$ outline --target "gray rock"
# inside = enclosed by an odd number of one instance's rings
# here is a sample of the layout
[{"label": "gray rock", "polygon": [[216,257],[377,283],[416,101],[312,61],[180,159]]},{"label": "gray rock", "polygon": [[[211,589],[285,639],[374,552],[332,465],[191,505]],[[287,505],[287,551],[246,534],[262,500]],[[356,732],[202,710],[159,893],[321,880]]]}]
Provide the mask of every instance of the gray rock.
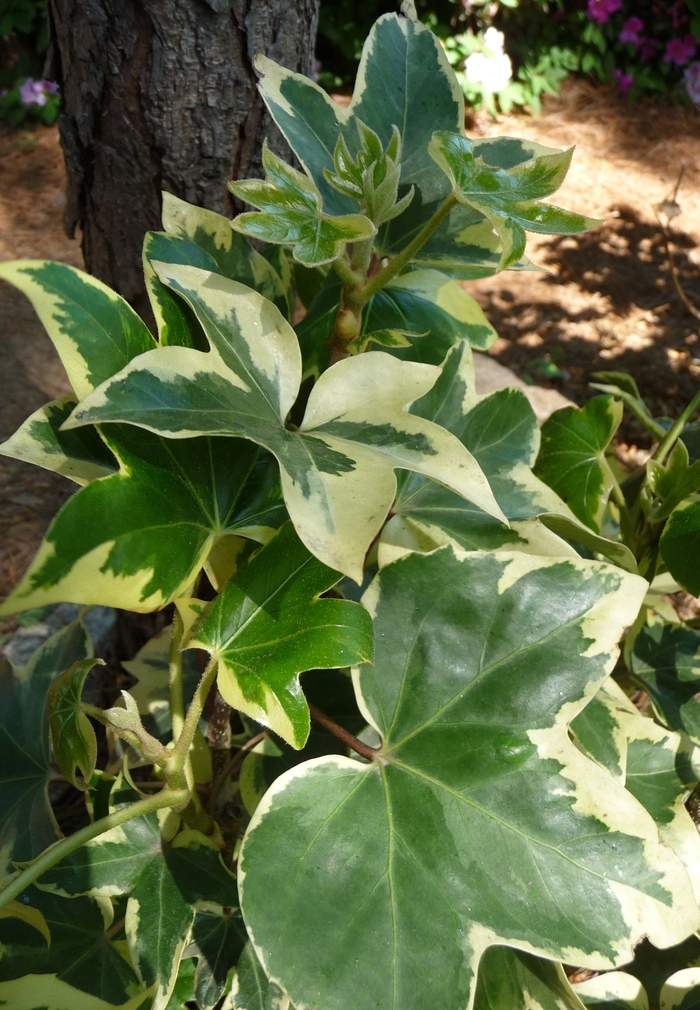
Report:
[{"label": "gray rock", "polygon": [[513,372],[486,354],[475,352],[474,357],[477,392],[482,395],[507,387],[514,387],[522,390],[530,402],[540,425],[555,411],[563,407],[574,406],[572,402],[556,390],[527,385]]}]

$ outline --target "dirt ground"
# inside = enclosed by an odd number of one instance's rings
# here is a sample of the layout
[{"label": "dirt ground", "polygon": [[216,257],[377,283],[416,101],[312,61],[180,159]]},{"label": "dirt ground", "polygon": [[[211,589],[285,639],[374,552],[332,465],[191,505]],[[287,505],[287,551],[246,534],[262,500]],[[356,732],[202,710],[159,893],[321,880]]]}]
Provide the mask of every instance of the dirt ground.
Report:
[{"label": "dirt ground", "polygon": [[[700,116],[697,111],[624,104],[612,90],[569,81],[560,98],[548,101],[541,117],[505,116],[495,123],[481,114],[467,126],[472,135],[519,135],[556,148],[576,145],[572,169],[555,202],[606,221],[600,227],[582,237],[532,238],[528,254],[548,273],[507,273],[468,285],[501,335],[490,353],[522,376],[554,387],[578,403],[586,402],[590,373],[602,369],[630,370],[656,413],[675,413],[693,396],[700,378],[700,323],[683,306],[672,285],[663,238],[652,208],[672,192],[682,164],[687,166],[677,198],[683,212],[673,223],[675,256],[685,293],[700,308]],[[0,258],[51,258],[81,266],[79,241],[66,239],[62,227],[64,172],[56,128],[0,133]],[[0,283],[0,324],[4,349],[0,374],[0,440],[8,437],[33,410],[69,389],[59,361],[27,301],[9,286]],[[75,486],[66,480],[30,466],[0,457],[0,598],[7,594],[22,574],[53,515]],[[643,434],[629,422],[622,433],[626,443],[645,446]],[[544,374],[552,361],[563,376],[552,380]]]}]

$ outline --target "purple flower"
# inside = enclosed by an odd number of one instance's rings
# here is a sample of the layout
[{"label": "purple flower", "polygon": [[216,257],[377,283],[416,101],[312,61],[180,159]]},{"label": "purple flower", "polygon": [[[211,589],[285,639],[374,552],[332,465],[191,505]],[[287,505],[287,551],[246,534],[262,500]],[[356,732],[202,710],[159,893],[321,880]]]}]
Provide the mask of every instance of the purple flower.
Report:
[{"label": "purple flower", "polygon": [[692,101],[696,104],[700,104],[700,61],[695,61],[685,69],[684,74],[687,92]]},{"label": "purple flower", "polygon": [[47,80],[35,80],[28,77],[19,87],[19,94],[21,102],[25,105],[32,105],[45,106],[49,96],[58,93],[58,84]]},{"label": "purple flower", "polygon": [[624,43],[630,43],[637,46],[640,42],[640,34],[644,26],[642,20],[633,16],[625,22],[620,33],[619,40]]},{"label": "purple flower", "polygon": [[695,38],[691,35],[686,35],[684,39],[676,38],[668,42],[665,54],[663,58],[666,63],[674,63],[680,66],[684,66],[696,54],[697,48],[697,44]]},{"label": "purple flower", "polygon": [[589,20],[595,21],[601,25],[607,22],[611,15],[621,9],[623,0],[588,0],[587,11],[587,16]]},{"label": "purple flower", "polygon": [[613,75],[619,84],[620,90],[623,96],[627,96],[634,82],[634,78],[632,75],[624,73],[620,68],[614,70]]},{"label": "purple flower", "polygon": [[658,43],[654,39],[646,38],[641,40],[640,59],[642,63],[648,62],[654,55],[658,47]]}]

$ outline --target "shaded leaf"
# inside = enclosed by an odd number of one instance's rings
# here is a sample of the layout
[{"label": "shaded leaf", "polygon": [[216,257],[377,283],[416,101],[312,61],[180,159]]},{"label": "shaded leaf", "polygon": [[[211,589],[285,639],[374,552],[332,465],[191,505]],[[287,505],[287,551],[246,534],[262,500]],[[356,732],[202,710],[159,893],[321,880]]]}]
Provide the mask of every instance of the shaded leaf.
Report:
[{"label": "shaded leaf", "polygon": [[680,971],[671,976],[662,987],[660,997],[660,1010],[696,1010],[700,1005],[700,967],[691,967]]},{"label": "shaded leaf", "polygon": [[48,781],[50,777],[47,692],[53,680],[74,663],[91,656],[92,648],[88,635],[80,622],[74,622],[50,637],[33,655],[24,670],[14,670],[4,658],[0,658],[0,829],[4,839],[13,838],[12,859],[29,860],[39,855],[56,837],[56,829],[47,794]]},{"label": "shaded leaf", "polygon": [[152,996],[150,991],[142,991],[117,1007],[93,995],[88,994],[63,982],[56,974],[43,974],[41,975],[26,975],[10,982],[0,982],[0,1005],[4,1005],[13,1010],[79,1010],[147,1010]]},{"label": "shaded leaf", "polygon": [[434,366],[399,361],[383,352],[372,352],[342,360],[326,371],[311,391],[302,423],[293,431],[284,422],[296,399],[301,379],[301,361],[295,333],[272,305],[245,287],[195,268],[159,265],[159,276],[190,301],[212,344],[209,354],[186,348],[162,348],[139,359],[86,400],[74,412],[68,425],[121,420],[180,439],[206,433],[240,435],[266,447],[278,458],[286,507],[303,542],[322,562],[361,583],[364,555],[381,526],[395,497],[395,468],[409,468],[438,480],[502,520],[502,514],[479,467],[457,439],[434,424],[406,413],[405,406],[428,391],[440,373]]},{"label": "shaded leaf", "polygon": [[119,954],[106,935],[102,907],[91,897],[80,897],[71,899],[30,886],[23,897],[28,906],[42,914],[51,934],[51,944],[48,948],[45,939],[34,928],[22,922],[0,919],[0,942],[4,951],[0,960],[0,983],[30,975],[54,975],[69,985],[111,1003],[122,1004],[133,994],[137,986],[137,978],[127,961]]},{"label": "shaded leaf", "polygon": [[[86,789],[95,770],[97,757],[97,744],[95,732],[81,704],[83,685],[88,674],[97,662],[104,665],[104,660],[96,660],[91,658],[74,663],[51,684],[48,692],[49,718],[51,742],[55,757],[64,776],[75,788]],[[76,770],[80,771],[82,780],[76,776]]]},{"label": "shaded leaf", "polygon": [[540,1010],[582,1010],[581,1002],[574,993],[567,979],[561,964],[543,959],[508,947],[492,946],[485,951],[479,964],[474,1010],[532,1010],[536,1007]]},{"label": "shaded leaf", "polygon": [[222,696],[231,705],[272,730],[297,749],[303,747],[309,735],[309,710],[299,682],[299,674],[309,669],[345,667],[371,660],[373,649],[371,618],[360,605],[343,600],[319,599],[320,595],[337,583],[340,575],[322,564],[302,545],[291,523],[287,523],[275,538],[228,582],[222,593],[207,607],[186,638],[184,646],[206,649],[217,661],[217,683]]},{"label": "shaded leaf", "polygon": [[609,465],[605,457],[605,452],[622,419],[623,408],[621,402],[609,396],[593,397],[583,408],[568,407],[555,411],[542,426],[542,443],[534,470],[535,474],[561,496],[581,522],[598,533],[613,481]]},{"label": "shaded leaf", "polygon": [[[384,739],[380,758],[368,764],[332,756],[296,767],[276,781],[253,817],[241,851],[239,882],[245,919],[263,967],[301,1005],[370,1007],[383,1006],[461,1008],[470,1005],[479,959],[490,945],[519,944],[540,955],[603,969],[625,961],[644,932],[669,945],[697,926],[698,914],[681,861],[659,842],[655,825],[641,805],[568,741],[567,726],[614,665],[621,630],[635,615],[645,591],[644,580],[597,562],[544,560],[521,555],[457,554],[448,548],[426,556],[414,554],[383,569],[364,601],[375,616],[375,668],[363,667],[355,678],[360,706]],[[302,896],[314,894],[313,915]],[[284,860],[278,858],[280,837],[285,839]]]},{"label": "shaded leaf", "polygon": [[693,495],[680,503],[670,515],[660,539],[660,549],[661,555],[668,569],[681,586],[694,596],[700,595],[700,495]]},{"label": "shaded leaf", "polygon": [[245,928],[239,909],[235,909],[229,913],[197,912],[192,929],[191,941],[184,955],[196,957],[198,961],[195,977],[194,996],[201,1010],[211,1010],[218,1002],[224,992],[229,973],[236,965],[247,939]]},{"label": "shaded leaf", "polygon": [[696,744],[700,745],[700,652],[700,633],[685,627],[674,627],[659,621],[643,628],[636,638],[630,660],[632,673],[649,694],[660,717],[669,728],[687,733]]},{"label": "shaded leaf", "polygon": [[42,913],[38,908],[34,908],[21,902],[15,900],[11,900],[0,909],[0,919],[10,918],[22,921],[39,931],[44,938],[47,946],[50,946],[51,940],[50,930]]},{"label": "shaded leaf", "polygon": [[247,943],[238,962],[236,977],[232,994],[232,1010],[290,1010],[289,998],[277,984],[268,979],[259,961],[252,945]]}]

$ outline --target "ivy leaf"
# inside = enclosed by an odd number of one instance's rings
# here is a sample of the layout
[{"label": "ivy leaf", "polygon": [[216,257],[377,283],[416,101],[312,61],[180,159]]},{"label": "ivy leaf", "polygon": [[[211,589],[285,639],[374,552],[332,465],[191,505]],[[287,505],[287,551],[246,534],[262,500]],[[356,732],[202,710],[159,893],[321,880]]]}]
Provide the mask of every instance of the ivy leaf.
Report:
[{"label": "ivy leaf", "polygon": [[472,354],[467,341],[461,341],[448,352],[440,377],[430,391],[412,405],[410,411],[442,425],[460,440],[483,468],[497,501],[512,524],[509,529],[447,489],[417,475],[401,474],[393,517],[381,533],[379,561],[382,565],[407,549],[429,550],[450,541],[466,549],[514,549],[544,556],[560,556],[577,553],[562,538],[574,540],[611,557],[625,569],[636,573],[636,565],[630,551],[623,545],[594,534],[577,521],[565,502],[531,472],[540,446],[540,431],[533,411],[525,396],[516,389],[502,389],[482,398],[476,395]]},{"label": "ivy leaf", "polygon": [[286,518],[275,461],[265,452],[247,441],[206,437],[187,440],[172,440],[123,424],[106,430],[104,439],[119,462],[119,472],[84,487],[65,504],[51,524],[37,554],[17,588],[0,609],[5,614],[57,602],[96,604],[140,611],[160,609],[186,590],[198,573],[217,541],[233,533],[264,542]]},{"label": "ivy leaf", "polygon": [[367,217],[357,214],[331,216],[323,212],[321,196],[312,180],[306,175],[291,167],[271,152],[265,143],[263,149],[263,164],[266,174],[265,181],[252,179],[229,183],[229,187],[237,198],[258,208],[258,211],[241,214],[231,223],[234,229],[258,240],[291,246],[294,259],[308,267],[315,267],[331,262],[339,256],[346,244],[371,238],[376,234],[376,228]]},{"label": "ivy leaf", "polygon": [[252,945],[247,943],[237,964],[237,971],[232,992],[232,1010],[290,1010],[290,999],[277,984],[267,978]]},{"label": "ivy leaf", "polygon": [[483,215],[490,223],[501,240],[502,251],[499,269],[503,269],[520,260],[525,250],[526,230],[548,234],[573,234],[585,231],[601,222],[540,202],[561,186],[569,167],[573,151],[551,151],[509,168],[496,167],[479,156],[470,140],[461,133],[437,130],[433,135],[427,151],[445,173],[459,202]]},{"label": "ivy leaf", "polygon": [[146,991],[141,991],[117,1007],[98,998],[87,994],[63,982],[54,974],[48,975],[26,975],[10,982],[0,982],[0,1004],[15,1010],[65,1010],[141,1010],[147,1010],[153,993]]},{"label": "ivy leaf", "polygon": [[621,402],[609,396],[596,396],[582,408],[568,407],[555,411],[542,426],[542,444],[534,470],[535,474],[561,496],[580,521],[598,533],[613,481],[613,477],[605,456],[605,452],[622,419],[623,407]]},{"label": "ivy leaf", "polygon": [[60,428],[78,403],[76,397],[68,395],[55,400],[34,412],[9,439],[0,445],[0,454],[37,465],[66,477],[83,486],[92,481],[114,473],[118,465],[111,452],[93,427],[64,431]]},{"label": "ivy leaf", "polygon": [[659,544],[661,555],[668,569],[679,584],[693,596],[700,596],[700,495],[692,495],[675,507],[665,526]]},{"label": "ivy leaf", "polygon": [[696,744],[700,746],[700,701],[697,696],[700,691],[700,633],[691,629],[657,622],[642,629],[636,639],[630,659],[631,667],[634,676],[649,694],[660,717],[669,728],[686,733]]},{"label": "ivy leaf", "polygon": [[619,711],[628,712],[630,703],[627,698],[613,682],[607,680],[585,708],[574,720],[571,725],[572,734],[584,752],[609,772],[620,784],[624,785],[627,765],[627,732],[619,717]]},{"label": "ivy leaf", "polygon": [[[48,693],[50,735],[54,754],[61,770],[66,778],[74,787],[86,790],[95,770],[97,757],[97,743],[94,730],[82,707],[81,700],[83,686],[88,673],[98,663],[105,665],[103,660],[89,658],[74,663],[51,684]],[[76,778],[76,769],[80,770],[83,779]]]},{"label": "ivy leaf", "polygon": [[649,1003],[647,995],[640,981],[624,971],[606,973],[571,986],[574,992],[585,1006],[599,1010],[649,1010]]},{"label": "ivy leaf", "polygon": [[[614,665],[623,628],[633,620],[646,590],[644,580],[601,563],[511,555],[456,553],[449,547],[427,555],[412,554],[381,570],[364,602],[375,616],[375,667],[362,667],[355,679],[359,706],[384,740],[379,757],[367,764],[334,755],[301,765],[279,778],[257,809],[244,840],[238,871],[245,921],[266,974],[278,980],[295,1004],[362,1009],[380,1006],[463,1008],[471,1004],[479,959],[491,945],[521,946],[540,956],[603,969],[628,960],[643,933],[663,944],[673,944],[697,927],[698,914],[681,861],[659,841],[655,823],[631,795],[578,751],[568,737],[568,725]],[[313,893],[313,914],[303,896]]]},{"label": "ivy leaf", "polygon": [[299,680],[299,673],[316,668],[338,668],[371,661],[373,650],[371,618],[358,604],[343,600],[319,599],[320,595],[336,584],[340,576],[317,560],[301,543],[291,523],[285,524],[272,542],[233,577],[213,603],[208,606],[185,639],[185,646],[207,650],[217,662],[217,683],[222,696],[230,705],[271,729],[298,750],[308,739],[310,726],[309,711]]},{"label": "ivy leaf", "polygon": [[440,371],[433,366],[401,361],[383,352],[370,352],[340,361],[322,375],[310,394],[303,421],[295,432],[285,426],[285,420],[298,395],[301,378],[300,349],[293,331],[272,304],[243,286],[192,267],[158,265],[159,276],[191,304],[207,334],[212,349],[207,354],[187,348],[167,347],[142,356],[80,404],[66,424],[71,427],[94,422],[125,421],[180,440],[202,434],[240,435],[268,448],[279,460],[285,505],[302,541],[322,562],[360,583],[365,554],[383,522],[395,497],[397,467],[422,472],[472,500],[488,513],[503,518],[487,482],[472,457],[456,438],[432,423],[406,413],[405,406],[431,388]]},{"label": "ivy leaf", "polygon": [[125,926],[130,955],[140,977],[147,987],[157,983],[154,1010],[166,1006],[176,980],[179,963],[188,941],[198,901],[238,908],[236,880],[223,865],[218,850],[203,836],[193,831],[184,831],[170,843],[162,837],[157,814],[152,814],[129,821],[89,842],[48,871],[42,878],[42,884],[67,895],[88,894],[94,896],[128,895]]},{"label": "ivy leaf", "polygon": [[700,968],[692,967],[678,972],[669,978],[661,989],[660,1004],[661,1010],[696,1010],[700,1005]]},{"label": "ivy leaf", "polygon": [[102,907],[91,897],[81,897],[71,899],[31,886],[24,895],[27,905],[42,915],[50,930],[52,943],[48,948],[43,937],[28,924],[4,919],[0,920],[0,942],[4,951],[0,963],[0,984],[27,976],[53,976],[83,992],[111,1003],[122,1004],[133,994],[138,982],[134,971],[112,944],[106,934]]},{"label": "ivy leaf", "polygon": [[124,299],[97,279],[68,265],[50,261],[17,260],[0,264],[0,278],[14,285],[28,297],[47,331],[61,359],[77,397],[81,399],[138,355],[155,347],[155,342],[144,323]]},{"label": "ivy leaf", "polygon": [[201,1010],[211,1010],[218,1002],[224,992],[229,972],[236,964],[247,940],[245,928],[239,909],[220,914],[207,911],[197,911],[192,929],[191,941],[185,952],[185,957],[197,957],[198,961],[195,977],[194,996]]},{"label": "ivy leaf", "polygon": [[74,663],[90,656],[93,649],[83,625],[76,621],[50,637],[33,655],[24,670],[14,670],[3,656],[0,660],[0,830],[4,840],[13,839],[12,859],[22,861],[33,859],[56,839],[56,828],[46,792],[51,772],[49,760],[47,691],[54,679]]},{"label": "ivy leaf", "polygon": [[51,943],[51,934],[45,919],[40,910],[29,906],[15,900],[11,900],[4,905],[0,910],[0,919],[10,918],[22,921],[36,929],[43,937],[48,947]]},{"label": "ivy leaf", "polygon": [[540,1010],[583,1010],[580,1001],[574,993],[561,965],[509,947],[493,946],[485,951],[480,961],[474,1006],[474,1010],[530,1010],[536,1006]]}]

